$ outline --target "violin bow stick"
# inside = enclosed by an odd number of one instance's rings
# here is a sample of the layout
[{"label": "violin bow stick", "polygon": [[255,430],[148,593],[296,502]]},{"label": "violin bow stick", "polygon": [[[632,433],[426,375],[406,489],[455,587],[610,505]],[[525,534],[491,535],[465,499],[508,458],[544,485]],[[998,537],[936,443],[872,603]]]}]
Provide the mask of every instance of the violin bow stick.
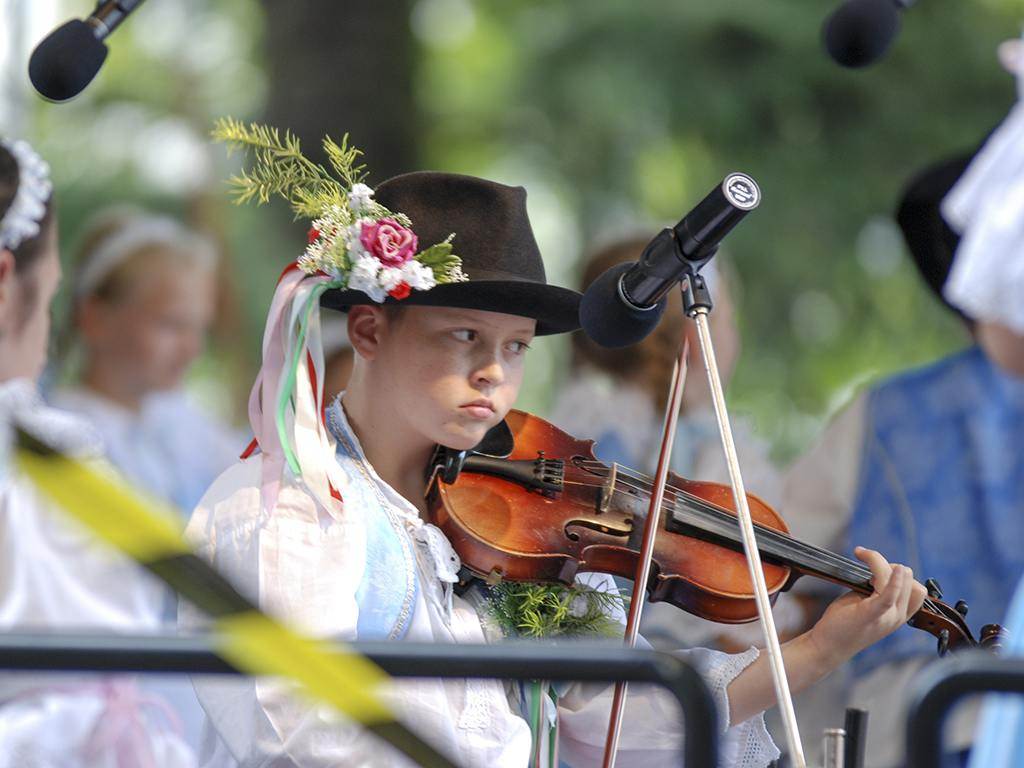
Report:
[{"label": "violin bow stick", "polygon": [[[711,302],[706,298],[706,287],[702,277],[695,275],[682,281],[687,314],[696,321],[703,361],[708,377],[714,409],[724,450],[746,557],[760,621],[765,638],[774,686],[793,768],[806,768],[806,762],[801,743],[789,685],[751,517],[745,488],[741,473],[710,332],[708,316]],[[694,301],[694,291],[705,295]]]},{"label": "violin bow stick", "polygon": [[[630,603],[624,637],[627,649],[635,647],[650,573],[655,541],[660,525],[662,504],[669,470],[686,376],[689,347],[688,339],[684,336],[678,357],[675,362],[670,387],[670,394],[665,413],[665,420],[654,486],[644,526],[643,539],[635,573],[633,594]],[[627,683],[619,681],[615,686],[604,752],[603,768],[614,768],[621,730],[622,714],[626,695]]]}]

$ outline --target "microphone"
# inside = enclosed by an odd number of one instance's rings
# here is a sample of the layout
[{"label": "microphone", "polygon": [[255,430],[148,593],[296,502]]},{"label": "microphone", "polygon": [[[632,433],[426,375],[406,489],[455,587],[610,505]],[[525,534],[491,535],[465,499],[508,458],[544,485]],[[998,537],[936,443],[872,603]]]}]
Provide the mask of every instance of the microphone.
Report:
[{"label": "microphone", "polygon": [[857,68],[868,66],[883,56],[897,36],[901,25],[900,11],[911,6],[915,0],[847,0],[826,19],[823,26],[823,39],[826,50],[832,59],[844,67]]},{"label": "microphone", "polygon": [[29,77],[37,92],[46,99],[57,102],[66,101],[78,95],[95,77],[105,60],[108,50],[102,41],[114,31],[143,0],[101,0],[91,15],[85,20],[72,20],[58,28],[40,42],[34,50],[29,60]]},{"label": "microphone", "polygon": [[750,176],[736,172],[729,175],[674,227],[664,229],[648,244],[638,262],[618,264],[604,273],[587,288],[581,300],[579,314],[582,328],[591,340],[603,347],[623,347],[639,342],[653,330],[664,312],[667,293],[688,274],[694,274],[714,256],[722,239],[752,210],[760,204],[760,188]]}]

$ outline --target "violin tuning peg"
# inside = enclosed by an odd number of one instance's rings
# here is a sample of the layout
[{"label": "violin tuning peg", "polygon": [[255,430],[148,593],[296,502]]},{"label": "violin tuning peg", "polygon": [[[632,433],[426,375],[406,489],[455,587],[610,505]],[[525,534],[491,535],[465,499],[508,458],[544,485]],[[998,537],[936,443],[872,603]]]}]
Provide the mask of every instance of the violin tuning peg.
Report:
[{"label": "violin tuning peg", "polygon": [[998,652],[1001,648],[1006,635],[1004,628],[997,624],[987,624],[981,627],[979,645],[985,648]]},{"label": "violin tuning peg", "polygon": [[948,629],[942,629],[939,634],[938,639],[938,654],[940,657],[945,656],[948,651],[949,647],[950,634]]},{"label": "violin tuning peg", "polygon": [[963,600],[959,600],[954,607],[955,611],[962,617],[966,617],[968,613],[969,607],[967,603]]},{"label": "violin tuning peg", "polygon": [[937,600],[942,598],[942,592],[939,583],[934,579],[930,579],[925,580],[924,586],[925,586],[929,597]]}]

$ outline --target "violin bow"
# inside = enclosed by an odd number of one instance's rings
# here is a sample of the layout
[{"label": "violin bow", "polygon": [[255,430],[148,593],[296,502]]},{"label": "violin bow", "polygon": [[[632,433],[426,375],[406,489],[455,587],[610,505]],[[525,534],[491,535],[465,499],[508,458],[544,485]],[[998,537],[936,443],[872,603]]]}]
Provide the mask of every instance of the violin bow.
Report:
[{"label": "violin bow", "polygon": [[[643,537],[635,574],[633,595],[629,607],[624,637],[627,649],[635,647],[649,578],[656,536],[660,527],[661,511],[687,372],[689,341],[684,337],[679,354],[674,364],[669,397],[665,413],[665,419],[655,481],[644,526]],[[604,768],[614,768],[621,731],[622,715],[627,687],[626,682],[620,681],[615,686],[602,764]]]}]

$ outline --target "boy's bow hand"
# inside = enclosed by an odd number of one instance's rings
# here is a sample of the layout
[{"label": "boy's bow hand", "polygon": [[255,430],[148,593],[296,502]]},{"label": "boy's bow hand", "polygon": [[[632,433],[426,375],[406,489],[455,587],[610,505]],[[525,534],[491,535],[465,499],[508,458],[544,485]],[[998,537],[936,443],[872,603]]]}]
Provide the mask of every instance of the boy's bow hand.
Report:
[{"label": "boy's bow hand", "polygon": [[860,651],[890,634],[908,621],[921,607],[926,596],[926,587],[914,580],[911,568],[898,564],[890,565],[882,555],[876,551],[858,547],[854,554],[871,569],[874,592],[870,597],[851,592],[834,600],[819,620],[808,633],[820,659],[829,669],[834,669]]}]

